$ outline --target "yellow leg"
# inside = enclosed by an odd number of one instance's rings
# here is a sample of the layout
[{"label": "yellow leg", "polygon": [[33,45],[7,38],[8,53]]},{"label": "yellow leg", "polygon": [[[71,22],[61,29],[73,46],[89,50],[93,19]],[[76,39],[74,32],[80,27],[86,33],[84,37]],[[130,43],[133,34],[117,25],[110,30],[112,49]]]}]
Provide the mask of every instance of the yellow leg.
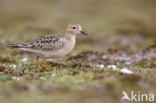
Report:
[{"label": "yellow leg", "polygon": [[42,68],[38,60],[39,56],[37,56],[36,59],[39,69],[43,69]]},{"label": "yellow leg", "polygon": [[52,69],[50,66],[45,63],[46,58],[47,59],[46,56],[42,62],[44,65],[53,71],[53,67]]}]

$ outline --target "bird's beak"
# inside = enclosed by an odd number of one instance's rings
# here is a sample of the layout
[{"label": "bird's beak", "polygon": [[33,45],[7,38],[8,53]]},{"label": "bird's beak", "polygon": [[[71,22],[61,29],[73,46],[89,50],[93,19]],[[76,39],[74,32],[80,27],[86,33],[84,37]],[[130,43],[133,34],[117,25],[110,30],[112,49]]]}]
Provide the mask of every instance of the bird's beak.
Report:
[{"label": "bird's beak", "polygon": [[84,33],[86,32],[80,31],[81,33],[88,36],[88,34]]}]

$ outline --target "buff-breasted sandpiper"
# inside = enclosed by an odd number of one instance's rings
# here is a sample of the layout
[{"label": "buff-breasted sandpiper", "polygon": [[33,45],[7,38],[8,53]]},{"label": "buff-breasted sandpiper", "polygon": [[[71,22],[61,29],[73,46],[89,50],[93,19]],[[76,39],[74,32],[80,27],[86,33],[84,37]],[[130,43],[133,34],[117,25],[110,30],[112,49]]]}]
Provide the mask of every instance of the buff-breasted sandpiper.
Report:
[{"label": "buff-breasted sandpiper", "polygon": [[83,33],[81,26],[79,24],[73,23],[68,25],[66,33],[55,34],[53,35],[48,35],[37,39],[33,41],[28,43],[16,44],[9,44],[7,47],[18,49],[19,49],[30,52],[31,52],[38,56],[36,56],[36,60],[39,67],[39,69],[43,69],[42,68],[38,60],[39,57],[44,57],[44,61],[43,59],[42,63],[43,64],[50,69],[53,70],[50,66],[45,63],[45,61],[48,57],[50,59],[59,58],[65,56],[67,54],[74,48],[76,41],[75,39],[77,34],[81,34],[80,33],[88,36],[89,35],[84,32]]}]

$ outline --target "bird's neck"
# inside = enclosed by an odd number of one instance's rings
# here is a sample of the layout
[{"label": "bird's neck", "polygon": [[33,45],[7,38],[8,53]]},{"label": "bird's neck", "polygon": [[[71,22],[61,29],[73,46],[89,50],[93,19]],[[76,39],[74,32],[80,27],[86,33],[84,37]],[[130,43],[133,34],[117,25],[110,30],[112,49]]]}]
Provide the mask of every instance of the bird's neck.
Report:
[{"label": "bird's neck", "polygon": [[64,34],[70,38],[75,40],[76,36],[76,34],[68,33]]}]

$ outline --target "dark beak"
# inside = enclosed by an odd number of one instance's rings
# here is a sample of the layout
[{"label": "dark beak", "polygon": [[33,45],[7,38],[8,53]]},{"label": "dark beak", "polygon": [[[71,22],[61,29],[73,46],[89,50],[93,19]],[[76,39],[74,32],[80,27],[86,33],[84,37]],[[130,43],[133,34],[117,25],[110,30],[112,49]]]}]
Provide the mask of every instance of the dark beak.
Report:
[{"label": "dark beak", "polygon": [[86,32],[81,31],[81,33],[88,36],[88,34],[84,33]]}]

